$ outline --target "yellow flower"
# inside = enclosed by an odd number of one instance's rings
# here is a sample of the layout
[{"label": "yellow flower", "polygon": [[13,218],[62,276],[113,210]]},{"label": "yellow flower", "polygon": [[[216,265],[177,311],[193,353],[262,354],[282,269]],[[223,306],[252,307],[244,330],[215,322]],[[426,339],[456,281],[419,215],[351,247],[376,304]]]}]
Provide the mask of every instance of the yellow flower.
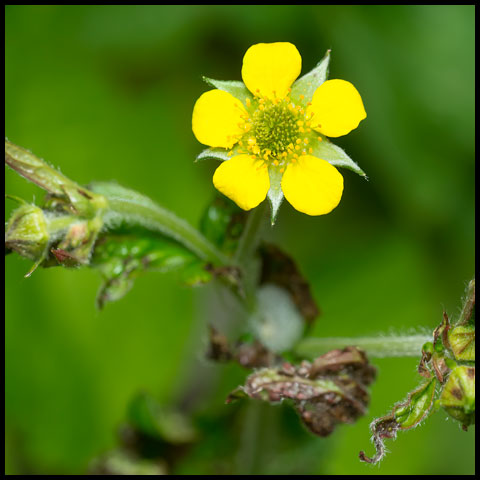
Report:
[{"label": "yellow flower", "polygon": [[334,165],[349,168],[360,174],[365,175],[343,150],[330,142],[326,137],[340,137],[355,129],[366,116],[362,100],[358,92],[351,83],[340,79],[326,80],[329,58],[329,52],[314,70],[297,80],[301,70],[301,57],[296,47],[287,42],[257,44],[250,47],[244,55],[242,70],[243,83],[204,79],[215,88],[201,95],[193,109],[192,128],[197,140],[210,148],[201,153],[197,159],[213,157],[224,161],[215,171],[213,182],[216,188],[246,211],[254,208],[268,197],[272,206],[272,223],[284,196],[298,211],[311,215],[321,215],[331,212],[339,203],[343,192],[343,178]]}]

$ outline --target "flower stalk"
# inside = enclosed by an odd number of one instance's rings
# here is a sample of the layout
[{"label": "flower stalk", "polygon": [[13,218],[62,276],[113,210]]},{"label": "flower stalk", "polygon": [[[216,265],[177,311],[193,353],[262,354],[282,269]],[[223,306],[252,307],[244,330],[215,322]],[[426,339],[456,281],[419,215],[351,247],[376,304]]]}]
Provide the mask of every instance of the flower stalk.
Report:
[{"label": "flower stalk", "polygon": [[418,357],[423,345],[431,339],[431,334],[418,334],[416,335],[396,335],[361,337],[331,337],[325,338],[311,337],[301,340],[295,347],[295,352],[298,356],[306,358],[314,358],[333,349],[342,348],[346,346],[355,346],[365,351],[370,358],[416,357]]},{"label": "flower stalk", "polygon": [[[125,224],[132,226],[140,226],[150,231],[166,235],[188,248],[202,260],[218,266],[225,266],[231,261],[197,230],[185,221],[141,194],[110,182],[96,182],[91,184],[88,189],[74,182],[25,149],[5,140],[5,162],[22,176],[47,191],[48,195],[44,210],[35,206],[21,205],[16,216],[22,218],[21,222],[17,219],[10,221],[6,232],[6,241],[9,248],[22,245],[15,250],[22,255],[37,261],[43,261],[47,248],[75,223],[82,222],[87,226],[83,230],[76,228],[73,232],[77,246],[88,241],[90,248],[88,252],[82,252],[82,257],[78,263],[85,263],[89,258],[98,233]],[[42,235],[38,234],[39,217],[44,218]],[[35,218],[30,212],[27,218],[21,209],[35,212]],[[25,219],[30,221],[26,229]],[[70,241],[70,249],[69,258],[73,246]],[[62,247],[62,258],[66,255]],[[24,246],[27,242],[28,252]],[[83,235],[80,239],[79,232]]]},{"label": "flower stalk", "polygon": [[184,220],[178,217],[170,211],[160,206],[147,197],[136,192],[122,187],[116,184],[108,182],[96,182],[89,185],[92,191],[105,196],[109,204],[104,215],[104,220],[106,228],[112,228],[124,222],[130,225],[137,225],[172,238],[185,246],[203,260],[219,266],[224,266],[230,263],[229,259],[210,242],[196,229]]}]

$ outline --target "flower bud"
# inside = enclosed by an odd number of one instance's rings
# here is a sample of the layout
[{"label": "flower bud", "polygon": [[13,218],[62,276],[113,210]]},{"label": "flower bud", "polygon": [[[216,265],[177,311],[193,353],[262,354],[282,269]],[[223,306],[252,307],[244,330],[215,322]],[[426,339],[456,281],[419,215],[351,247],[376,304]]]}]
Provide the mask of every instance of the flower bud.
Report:
[{"label": "flower bud", "polygon": [[464,430],[469,425],[475,423],[475,367],[457,366],[451,372],[438,401],[438,404],[443,407],[450,416],[462,422]]},{"label": "flower bud", "polygon": [[49,234],[47,228],[47,223],[43,212],[38,206],[27,204],[23,204],[13,212],[7,226],[5,234],[5,247],[14,250],[22,256],[26,257],[33,260],[39,260],[46,250],[49,240]]},{"label": "flower bud", "polygon": [[467,324],[465,325],[458,325],[451,330],[450,331],[448,337],[451,349],[457,361],[475,361],[475,324]]}]

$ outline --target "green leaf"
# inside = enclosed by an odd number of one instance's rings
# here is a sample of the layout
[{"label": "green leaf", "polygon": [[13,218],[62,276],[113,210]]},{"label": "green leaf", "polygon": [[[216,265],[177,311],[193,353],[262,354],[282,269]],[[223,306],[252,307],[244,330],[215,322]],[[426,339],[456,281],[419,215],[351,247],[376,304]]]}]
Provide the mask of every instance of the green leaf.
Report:
[{"label": "green leaf", "polygon": [[218,89],[225,91],[229,93],[239,100],[246,106],[246,102],[247,98],[251,100],[253,99],[253,95],[251,93],[247,88],[243,82],[239,81],[231,81],[217,80],[209,78],[204,76],[203,79],[206,83]]},{"label": "green leaf", "polygon": [[192,287],[199,286],[207,283],[211,281],[213,277],[211,272],[206,269],[205,263],[199,261],[195,261],[184,268],[181,273],[181,281],[186,285]]},{"label": "green leaf", "polygon": [[297,104],[301,102],[300,95],[304,96],[307,102],[311,100],[315,91],[320,85],[326,81],[328,74],[328,69],[330,58],[330,50],[328,50],[322,60],[308,73],[304,75],[293,84],[292,91],[290,96],[293,102]]},{"label": "green leaf", "polygon": [[134,279],[140,274],[147,271],[153,271],[165,273],[185,268],[198,261],[197,257],[191,252],[173,240],[157,235],[152,235],[145,231],[134,231],[129,234],[109,234],[103,237],[97,242],[91,262],[92,267],[97,268],[102,275],[104,281],[97,298],[97,303],[100,309],[107,303],[119,300],[133,287]]},{"label": "green leaf", "polygon": [[107,202],[103,196],[92,192],[74,182],[23,147],[18,146],[5,139],[5,163],[22,176],[40,187],[56,198],[61,205],[69,212],[75,211],[78,215],[86,217],[94,217],[103,209],[107,206]]},{"label": "green leaf", "polygon": [[325,160],[334,166],[338,167],[347,168],[364,177],[367,178],[365,172],[347,155],[345,151],[322,136],[322,140],[315,139],[310,144],[313,150],[312,155]]},{"label": "green leaf", "polygon": [[237,247],[240,238],[243,231],[248,214],[229,199],[222,195],[216,194],[215,198],[207,207],[201,219],[200,226],[200,230],[204,236],[228,255],[233,254]]}]

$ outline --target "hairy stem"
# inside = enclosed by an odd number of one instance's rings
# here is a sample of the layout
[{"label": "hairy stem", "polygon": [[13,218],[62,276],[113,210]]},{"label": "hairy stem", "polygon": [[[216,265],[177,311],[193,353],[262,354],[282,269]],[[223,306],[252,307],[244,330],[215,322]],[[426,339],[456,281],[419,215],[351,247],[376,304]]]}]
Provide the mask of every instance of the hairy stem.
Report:
[{"label": "hairy stem", "polygon": [[356,346],[366,352],[369,357],[374,358],[413,357],[420,357],[423,344],[432,339],[431,335],[423,334],[415,335],[390,335],[371,337],[348,337],[320,338],[312,337],[303,339],[297,344],[294,350],[297,355],[307,358],[313,358],[334,349],[344,348],[346,346]]},{"label": "hairy stem", "polygon": [[187,222],[157,204],[147,197],[136,192],[122,187],[116,184],[107,182],[95,182],[88,186],[92,191],[106,197],[108,205],[103,217],[107,228],[111,228],[124,222],[131,225],[138,225],[148,229],[171,237],[191,250],[203,260],[219,265],[228,265],[231,261],[198,231]]}]

